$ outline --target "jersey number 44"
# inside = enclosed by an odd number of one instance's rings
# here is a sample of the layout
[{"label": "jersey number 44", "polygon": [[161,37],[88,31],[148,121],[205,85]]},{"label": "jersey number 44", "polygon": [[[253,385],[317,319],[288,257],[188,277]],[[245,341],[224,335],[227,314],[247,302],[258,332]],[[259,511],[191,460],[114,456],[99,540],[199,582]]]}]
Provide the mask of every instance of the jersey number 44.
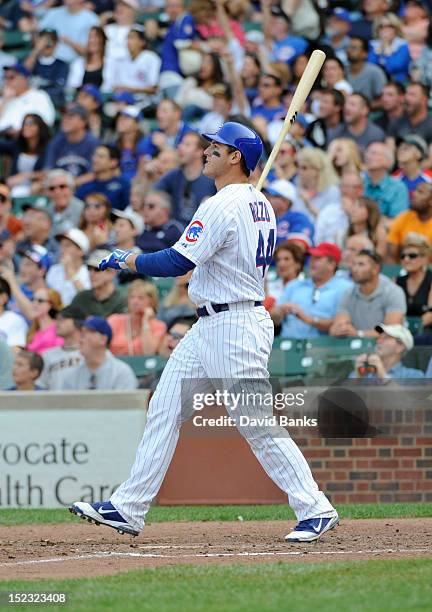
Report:
[{"label": "jersey number 44", "polygon": [[273,253],[275,242],[275,230],[271,229],[268,236],[266,245],[264,235],[262,230],[259,230],[258,241],[258,245],[256,255],[256,267],[262,267],[262,274],[264,278],[266,269],[272,262]]}]

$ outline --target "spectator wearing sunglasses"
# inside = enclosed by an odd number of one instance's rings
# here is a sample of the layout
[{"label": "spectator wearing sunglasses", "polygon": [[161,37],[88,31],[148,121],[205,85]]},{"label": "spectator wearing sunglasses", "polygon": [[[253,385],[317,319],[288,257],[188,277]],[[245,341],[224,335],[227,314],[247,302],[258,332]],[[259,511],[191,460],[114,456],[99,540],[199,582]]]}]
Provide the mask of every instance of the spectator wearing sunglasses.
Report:
[{"label": "spectator wearing sunglasses", "polygon": [[150,253],[159,251],[170,247],[179,239],[183,232],[183,226],[177,221],[171,218],[171,204],[169,195],[162,191],[153,190],[147,194],[142,210],[142,215],[145,224],[143,232],[137,237],[136,242],[137,246],[145,253]]},{"label": "spectator wearing sunglasses", "polygon": [[342,337],[347,336],[363,336],[377,337],[376,326],[382,323],[386,325],[402,325],[406,311],[406,299],[402,289],[381,276],[382,259],[377,252],[367,249],[362,249],[354,259],[351,271],[354,284],[343,296],[330,330],[331,335]]},{"label": "spectator wearing sunglasses", "polygon": [[108,244],[114,239],[112,231],[111,210],[110,204],[106,196],[100,193],[89,193],[85,199],[85,203],[84,208],[80,222],[79,227],[86,235],[90,243],[90,251]]},{"label": "spectator wearing sunglasses", "polygon": [[402,245],[401,258],[401,264],[405,274],[397,277],[396,282],[404,291],[407,303],[407,316],[416,317],[422,317],[423,326],[430,326],[432,323],[432,274],[428,267],[429,259],[431,251],[429,242],[425,236],[412,232],[407,234]]},{"label": "spectator wearing sunglasses", "polygon": [[71,173],[61,169],[54,169],[47,173],[45,185],[45,192],[49,200],[47,207],[52,219],[52,225],[51,232],[53,236],[60,234],[72,227],[78,227],[84,207],[84,203],[74,196],[74,178]]},{"label": "spectator wearing sunglasses", "polygon": [[57,335],[55,321],[55,317],[58,311],[62,309],[61,298],[60,294],[53,289],[44,288],[40,288],[33,294],[31,313],[32,324],[28,333],[27,340],[27,350],[42,353],[50,348],[63,345],[64,340]]},{"label": "spectator wearing sunglasses", "polygon": [[252,107],[251,112],[252,118],[261,117],[268,123],[275,120],[283,119],[286,113],[285,107],[282,101],[283,87],[282,81],[278,76],[268,73],[264,73],[260,78],[258,85],[258,90],[259,96],[256,101],[256,104]]},{"label": "spectator wearing sunglasses", "polygon": [[411,197],[411,208],[400,214],[395,218],[390,226],[387,238],[388,243],[387,260],[392,263],[397,263],[399,260],[399,254],[403,243],[407,234],[411,232],[415,232],[426,237],[430,244],[432,241],[432,183],[421,182],[414,190]]},{"label": "spectator wearing sunglasses", "polygon": [[71,302],[71,306],[81,308],[88,316],[107,317],[116,313],[122,313],[127,311],[127,301],[123,291],[116,287],[113,280],[116,276],[116,271],[108,269],[103,271],[99,270],[99,262],[104,258],[109,256],[110,251],[99,249],[90,253],[86,263],[90,274],[91,289],[80,291]]},{"label": "spectator wearing sunglasses", "polygon": [[336,314],[339,303],[345,291],[351,287],[351,281],[334,275],[341,260],[341,251],[337,245],[330,243],[321,243],[317,247],[309,249],[310,258],[309,277],[295,280],[287,284],[275,307],[271,310],[271,315],[276,325],[282,324],[281,337],[304,338],[316,337],[328,333]]}]

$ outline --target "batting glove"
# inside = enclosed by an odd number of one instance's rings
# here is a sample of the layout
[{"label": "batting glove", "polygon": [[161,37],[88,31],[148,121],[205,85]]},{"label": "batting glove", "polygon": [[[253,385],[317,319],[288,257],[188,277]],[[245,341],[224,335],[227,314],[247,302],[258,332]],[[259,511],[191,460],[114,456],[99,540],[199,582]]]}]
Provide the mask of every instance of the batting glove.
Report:
[{"label": "batting glove", "polygon": [[124,269],[128,269],[126,262],[127,257],[133,252],[129,250],[125,251],[117,249],[107,257],[101,260],[99,264],[99,270],[105,270],[109,268],[117,270]]}]

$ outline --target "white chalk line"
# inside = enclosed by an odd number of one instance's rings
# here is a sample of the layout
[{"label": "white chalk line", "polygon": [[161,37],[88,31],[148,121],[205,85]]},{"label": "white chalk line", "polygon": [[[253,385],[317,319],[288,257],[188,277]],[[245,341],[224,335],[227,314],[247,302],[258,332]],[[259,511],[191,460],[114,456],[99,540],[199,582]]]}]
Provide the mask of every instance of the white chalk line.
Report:
[{"label": "white chalk line", "polygon": [[374,554],[390,554],[421,553],[425,552],[432,553],[432,548],[427,548],[405,549],[373,549],[342,551],[279,551],[257,552],[226,552],[173,554],[142,553],[136,552],[121,552],[103,551],[79,555],[57,557],[42,559],[7,562],[0,563],[0,567],[9,567],[27,565],[34,565],[48,563],[58,563],[79,560],[87,560],[99,558],[148,558],[159,559],[200,558],[208,558],[223,557],[227,558],[242,557],[296,556],[309,555],[351,555]]}]

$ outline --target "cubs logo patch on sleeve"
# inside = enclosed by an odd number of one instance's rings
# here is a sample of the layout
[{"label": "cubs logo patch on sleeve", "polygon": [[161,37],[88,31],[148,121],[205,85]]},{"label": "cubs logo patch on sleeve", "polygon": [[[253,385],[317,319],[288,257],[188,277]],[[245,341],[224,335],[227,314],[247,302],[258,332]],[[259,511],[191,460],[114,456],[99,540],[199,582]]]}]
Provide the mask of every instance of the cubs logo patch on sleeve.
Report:
[{"label": "cubs logo patch on sleeve", "polygon": [[198,239],[203,231],[204,227],[202,223],[198,220],[194,220],[190,225],[186,233],[186,234],[185,238],[188,243],[196,243]]}]

